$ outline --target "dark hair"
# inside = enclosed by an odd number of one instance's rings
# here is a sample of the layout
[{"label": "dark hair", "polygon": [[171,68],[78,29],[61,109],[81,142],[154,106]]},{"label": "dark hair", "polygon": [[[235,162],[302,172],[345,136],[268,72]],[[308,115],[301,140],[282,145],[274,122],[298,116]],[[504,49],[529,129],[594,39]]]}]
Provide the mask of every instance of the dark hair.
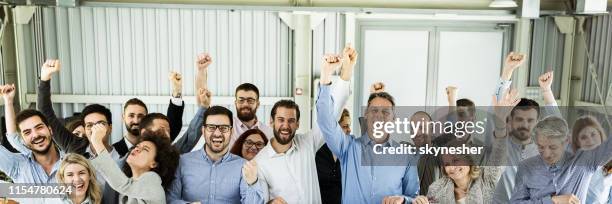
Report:
[{"label": "dark hair", "polygon": [[237,87],[235,91],[235,95],[236,95],[238,91],[242,90],[243,91],[252,91],[256,93],[257,97],[258,100],[259,98],[259,92],[258,88],[254,85],[250,83],[243,83]]},{"label": "dark hair", "polygon": [[40,118],[44,125],[48,126],[48,121],[47,119],[40,111],[32,109],[26,109],[21,111],[16,115],[16,124],[18,125],[25,120],[29,118],[34,117],[36,116]]},{"label": "dark hair", "polygon": [[264,144],[265,146],[268,142],[268,140],[265,134],[260,130],[256,128],[254,128],[246,131],[240,135],[238,139],[235,142],[230,151],[230,153],[243,157],[242,152],[242,147],[247,137],[251,135],[256,134],[261,136],[264,142]]},{"label": "dark hair", "polygon": [[375,99],[376,98],[382,98],[387,100],[393,105],[391,106],[395,106],[394,98],[389,94],[386,92],[377,92],[375,93],[371,93],[368,99],[368,104],[367,106],[369,107],[371,103],[371,101]]},{"label": "dark hair", "polygon": [[233,116],[232,112],[228,109],[222,106],[212,106],[204,112],[202,125],[206,125],[207,120],[208,116],[215,115],[223,115],[227,116],[230,123],[230,126],[233,126]]},{"label": "dark hair", "polygon": [[525,98],[521,98],[521,99],[517,105],[513,108],[510,115],[513,116],[514,116],[514,112],[517,110],[528,111],[526,110],[533,109],[537,111],[538,118],[540,114],[539,104],[535,101],[530,99]]},{"label": "dark hair", "polygon": [[345,108],[344,108],[341,114],[341,116],[338,122],[338,123],[342,122],[345,118],[349,118],[350,120],[350,115],[349,111]]},{"label": "dark hair", "polygon": [[459,107],[467,107],[469,112],[473,114],[476,110],[475,109],[475,104],[472,100],[465,98],[461,98],[463,99],[459,99],[456,101],[456,105]]},{"label": "dark hair", "polygon": [[148,109],[146,105],[141,100],[137,98],[132,98],[125,102],[123,109],[125,111],[126,108],[130,105],[136,105],[140,106],[144,108],[146,113],[148,113]]},{"label": "dark hair", "polygon": [[84,119],[88,114],[97,113],[104,115],[106,119],[108,124],[111,125],[112,123],[112,115],[111,111],[107,108],[99,104],[93,104],[86,106],[83,110],[81,114],[82,120],[85,124]]},{"label": "dark hair", "polygon": [[70,131],[74,131],[77,127],[82,126],[84,127],[83,119],[82,121],[79,117],[81,116],[76,116],[78,117],[72,117],[67,120],[65,127]]},{"label": "dark hair", "polygon": [[296,111],[296,118],[298,122],[300,118],[300,112],[299,107],[294,101],[290,100],[281,100],[277,102],[276,102],[273,107],[271,111],[271,116],[273,121],[274,120],[276,113],[277,109],[280,107],[282,107],[290,109],[295,109]]},{"label": "dark hair", "polygon": [[167,116],[161,113],[149,113],[151,114],[147,114],[141,121],[139,125],[140,130],[145,129],[150,126],[153,125],[153,121],[156,119],[166,120],[169,124],[169,120]]},{"label": "dark hair", "polygon": [[[146,141],[152,142],[156,148],[156,154],[154,160],[158,165],[150,171],[157,173],[161,177],[162,183],[162,187],[167,190],[170,186],[175,177],[175,173],[177,169],[179,163],[180,155],[179,151],[172,145],[170,140],[166,137],[164,132],[160,130],[156,131],[148,131],[143,133],[140,138],[139,142],[136,144]],[[131,168],[128,164],[123,165],[123,170],[124,174],[128,177],[132,177],[132,173]],[[135,144],[130,150],[129,154],[136,146]]]}]

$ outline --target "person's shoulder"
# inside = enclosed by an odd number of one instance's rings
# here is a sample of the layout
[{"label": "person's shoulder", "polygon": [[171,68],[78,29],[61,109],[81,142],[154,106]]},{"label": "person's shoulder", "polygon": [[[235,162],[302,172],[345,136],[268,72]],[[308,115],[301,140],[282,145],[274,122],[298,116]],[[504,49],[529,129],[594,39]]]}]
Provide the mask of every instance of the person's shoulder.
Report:
[{"label": "person's shoulder", "polygon": [[202,154],[201,150],[197,150],[197,151],[188,152],[180,155],[180,159],[179,160],[180,163],[185,162],[191,161],[199,158],[200,154]]},{"label": "person's shoulder", "polygon": [[160,185],[160,187],[162,182],[161,178],[156,172],[152,171],[148,171],[141,175],[141,177],[136,180],[141,181],[143,182],[141,183],[148,184],[146,185],[151,184]]}]

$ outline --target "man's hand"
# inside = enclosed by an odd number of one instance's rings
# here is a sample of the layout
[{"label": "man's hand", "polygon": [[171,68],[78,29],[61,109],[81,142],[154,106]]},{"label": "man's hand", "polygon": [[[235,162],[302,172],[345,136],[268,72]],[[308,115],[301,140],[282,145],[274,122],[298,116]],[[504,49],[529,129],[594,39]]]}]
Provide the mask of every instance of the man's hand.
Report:
[{"label": "man's hand", "polygon": [[580,204],[580,200],[574,195],[572,194],[568,195],[564,195],[552,196],[552,200],[554,204]]},{"label": "man's hand", "polygon": [[169,76],[169,80],[171,81],[172,85],[172,96],[176,98],[182,96],[182,76],[180,73],[173,71],[172,71]]},{"label": "man's hand", "polygon": [[340,57],[337,55],[330,54],[326,54],[323,58],[323,63],[321,73],[321,79],[320,83],[323,84],[330,84],[331,82],[331,77],[333,73],[341,64]]},{"label": "man's hand", "polygon": [[[506,90],[502,98],[498,99],[494,94],[492,97],[492,105],[494,108],[495,118],[495,122],[494,120],[496,130],[505,130],[506,120],[515,105],[516,106],[520,101],[520,99],[518,96],[518,92],[515,88],[511,90]],[[503,137],[506,135],[505,132],[496,132],[495,137]]]},{"label": "man's hand", "polygon": [[350,80],[351,76],[352,76],[358,55],[358,54],[354,48],[352,47],[350,43],[346,45],[347,46],[343,49],[341,61],[342,61],[342,66],[340,75],[341,79],[346,81]]},{"label": "man's hand", "polygon": [[524,54],[512,52],[505,58],[504,65],[502,73],[502,80],[509,81],[512,75],[513,71],[524,63],[526,59],[526,55]]},{"label": "man's hand", "polygon": [[448,86],[444,89],[446,90],[447,99],[450,105],[451,104],[455,104],[457,96],[458,88],[454,86]]},{"label": "man's hand", "polygon": [[10,104],[13,102],[15,95],[16,90],[14,84],[8,84],[6,85],[0,86],[0,95],[1,93],[5,103],[6,104]]},{"label": "man's hand", "polygon": [[278,197],[274,198],[275,199],[269,201],[269,202],[266,203],[269,204],[287,204],[287,202],[281,197]]},{"label": "man's hand", "polygon": [[378,93],[386,91],[385,90],[385,84],[381,82],[375,82],[377,83],[373,83],[370,88],[370,94],[374,93]]},{"label": "man's hand", "polygon": [[212,94],[209,90],[205,89],[199,89],[198,92],[198,96],[197,96],[200,103],[199,105],[205,108],[209,108],[211,103],[211,98]]},{"label": "man's hand", "polygon": [[550,71],[540,75],[538,79],[539,85],[542,91],[551,91],[551,88],[553,80],[553,71]]},{"label": "man's hand", "polygon": [[100,153],[102,150],[106,148],[103,140],[107,133],[107,128],[105,125],[99,124],[95,124],[91,129],[91,135],[89,139],[92,143],[92,145],[96,153]]},{"label": "man's hand", "polygon": [[404,202],[404,197],[402,196],[387,196],[383,198],[382,204],[403,204]]},{"label": "man's hand", "polygon": [[199,71],[205,69],[212,63],[212,59],[209,53],[202,53],[197,56],[196,65]]},{"label": "man's hand", "polygon": [[412,204],[429,204],[429,201],[427,197],[423,196],[417,196],[412,202]]},{"label": "man's hand", "polygon": [[255,161],[247,161],[243,166],[242,171],[242,175],[248,185],[253,185],[257,180],[257,165]]},{"label": "man's hand", "polygon": [[61,67],[59,60],[53,60],[49,59],[42,65],[41,72],[41,80],[44,81],[48,81],[51,79],[51,75],[56,72],[59,72]]}]

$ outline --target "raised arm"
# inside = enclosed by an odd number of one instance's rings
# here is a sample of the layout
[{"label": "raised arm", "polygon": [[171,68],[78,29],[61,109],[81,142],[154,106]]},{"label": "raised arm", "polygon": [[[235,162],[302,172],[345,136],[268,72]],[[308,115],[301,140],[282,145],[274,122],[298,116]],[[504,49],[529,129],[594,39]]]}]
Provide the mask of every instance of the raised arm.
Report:
[{"label": "raised arm", "polygon": [[505,90],[509,88],[511,83],[511,78],[514,71],[518,68],[524,63],[526,59],[526,55],[524,54],[512,52],[505,58],[504,63],[500,80],[495,90],[495,93],[498,99],[499,98],[501,97]]},{"label": "raised arm", "polygon": [[188,128],[184,134],[174,145],[174,146],[178,148],[181,153],[182,154],[190,151],[194,148],[198,141],[201,137],[202,133],[203,117],[204,113],[210,106],[212,93],[209,91],[200,89],[197,96],[199,102],[199,107],[197,112],[192,119],[190,123]]},{"label": "raised arm", "polygon": [[333,114],[334,104],[335,102],[330,94],[331,84],[331,76],[333,72],[339,65],[339,61],[338,56],[328,55],[324,56],[320,84],[321,82],[318,98],[316,104],[317,124],[328,146],[332,152],[340,158],[342,159],[348,149],[349,137],[346,136],[337,122],[336,118]]},{"label": "raised arm", "polygon": [[41,77],[37,95],[37,107],[39,111],[41,111],[46,118],[53,132],[53,140],[57,143],[60,148],[66,152],[73,153],[84,154],[89,144],[88,140],[85,138],[76,137],[67,129],[62,124],[57,117],[53,109],[51,100],[50,81],[52,74],[60,71],[61,66],[59,60],[47,60],[43,65],[41,69]]},{"label": "raised arm", "polygon": [[5,106],[6,135],[6,138],[11,146],[23,154],[29,154],[30,150],[28,149],[20,138],[16,128],[17,126],[16,121],[16,117],[14,109],[14,98],[16,90],[14,84],[6,85],[0,86],[0,94],[2,94]]},{"label": "raised arm", "polygon": [[540,88],[541,93],[544,99],[545,104],[543,108],[544,108],[544,110],[541,115],[542,115],[541,118],[544,118],[553,115],[560,117],[562,117],[556,102],[555,97],[551,88],[553,80],[553,71],[549,71],[539,76],[538,80]]},{"label": "raised arm", "polygon": [[[196,62],[197,72],[195,82],[195,96],[199,96],[200,90],[208,90],[207,81],[208,68],[211,63],[212,65],[212,58],[209,53],[202,53],[197,56]],[[199,98],[196,97],[197,104],[201,103]]]},{"label": "raised arm", "polygon": [[169,121],[170,129],[170,133],[171,141],[174,141],[180,132],[183,125],[182,117],[184,112],[185,105],[182,99],[182,74],[172,71],[169,76],[169,79],[172,85],[172,97],[169,104],[167,111],[167,116]]},{"label": "raised arm", "polygon": [[520,101],[517,90],[508,90],[501,99],[497,99],[496,96],[493,96],[492,103],[494,114],[493,119],[495,128],[494,133],[491,155],[488,159],[486,166],[484,166],[483,179],[488,185],[495,186],[503,173],[503,166],[507,166],[506,139],[507,135],[506,126],[506,119],[509,115],[511,111]]}]

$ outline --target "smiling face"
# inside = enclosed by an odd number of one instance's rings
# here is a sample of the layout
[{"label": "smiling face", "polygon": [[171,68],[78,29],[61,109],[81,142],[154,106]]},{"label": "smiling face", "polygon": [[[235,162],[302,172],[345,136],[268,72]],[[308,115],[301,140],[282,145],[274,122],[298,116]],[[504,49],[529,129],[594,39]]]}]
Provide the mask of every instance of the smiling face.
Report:
[{"label": "smiling face", "polygon": [[126,129],[130,134],[135,135],[139,135],[140,131],[139,125],[141,121],[146,115],[147,113],[145,108],[139,105],[133,104],[135,105],[128,105],[124,110],[123,119]]},{"label": "smiling face", "polygon": [[391,122],[394,117],[393,108],[393,104],[388,100],[384,98],[380,97],[376,97],[370,101],[369,105],[367,108],[365,115],[368,127],[368,134],[370,138],[377,143],[383,143],[387,141],[389,137],[389,133],[385,133],[382,137],[378,138],[374,137],[374,132],[373,134],[374,128],[376,122]]},{"label": "smiling face", "polygon": [[447,176],[453,180],[462,180],[469,176],[470,169],[471,167],[467,164],[469,163],[459,155],[444,154],[443,156],[442,154],[442,163],[443,161],[444,170]]},{"label": "smiling face", "polygon": [[72,195],[79,197],[86,196],[90,181],[91,176],[87,168],[79,164],[73,163],[66,165],[63,174],[64,183],[72,185],[73,189]]},{"label": "smiling face", "polygon": [[578,135],[577,146],[582,150],[591,150],[595,148],[601,144],[602,142],[602,136],[599,131],[599,130],[592,126],[587,126],[580,131]]},{"label": "smiling face", "polygon": [[136,170],[136,169],[144,171],[149,171],[157,166],[155,159],[157,152],[157,148],[153,142],[149,141],[143,141],[135,145],[128,156],[126,162],[131,166],[132,170]]},{"label": "smiling face", "polygon": [[283,145],[289,144],[295,136],[296,132],[299,127],[299,122],[297,118],[297,110],[292,108],[282,107],[278,107],[276,114],[271,122],[273,127],[273,131],[275,140],[279,143]]},{"label": "smiling face", "polygon": [[236,107],[237,117],[242,121],[249,121],[255,118],[257,109],[259,106],[259,102],[257,93],[253,91],[242,90],[238,90],[236,93],[235,105]]},{"label": "smiling face", "polygon": [[227,115],[220,114],[216,115],[208,115],[206,119],[206,123],[202,128],[202,132],[204,135],[206,143],[205,142],[206,151],[209,151],[213,153],[221,153],[227,150],[229,146],[230,139],[233,132],[230,123],[230,119]]},{"label": "smiling face", "polygon": [[258,134],[250,134],[245,140],[242,147],[241,152],[242,155],[244,159],[251,161],[265,145],[265,141],[263,140],[263,136]]},{"label": "smiling face", "polygon": [[18,124],[23,140],[26,146],[33,152],[39,154],[44,154],[48,153],[52,143],[51,137],[52,133],[51,129],[45,125],[39,116],[33,116],[24,120]]}]

